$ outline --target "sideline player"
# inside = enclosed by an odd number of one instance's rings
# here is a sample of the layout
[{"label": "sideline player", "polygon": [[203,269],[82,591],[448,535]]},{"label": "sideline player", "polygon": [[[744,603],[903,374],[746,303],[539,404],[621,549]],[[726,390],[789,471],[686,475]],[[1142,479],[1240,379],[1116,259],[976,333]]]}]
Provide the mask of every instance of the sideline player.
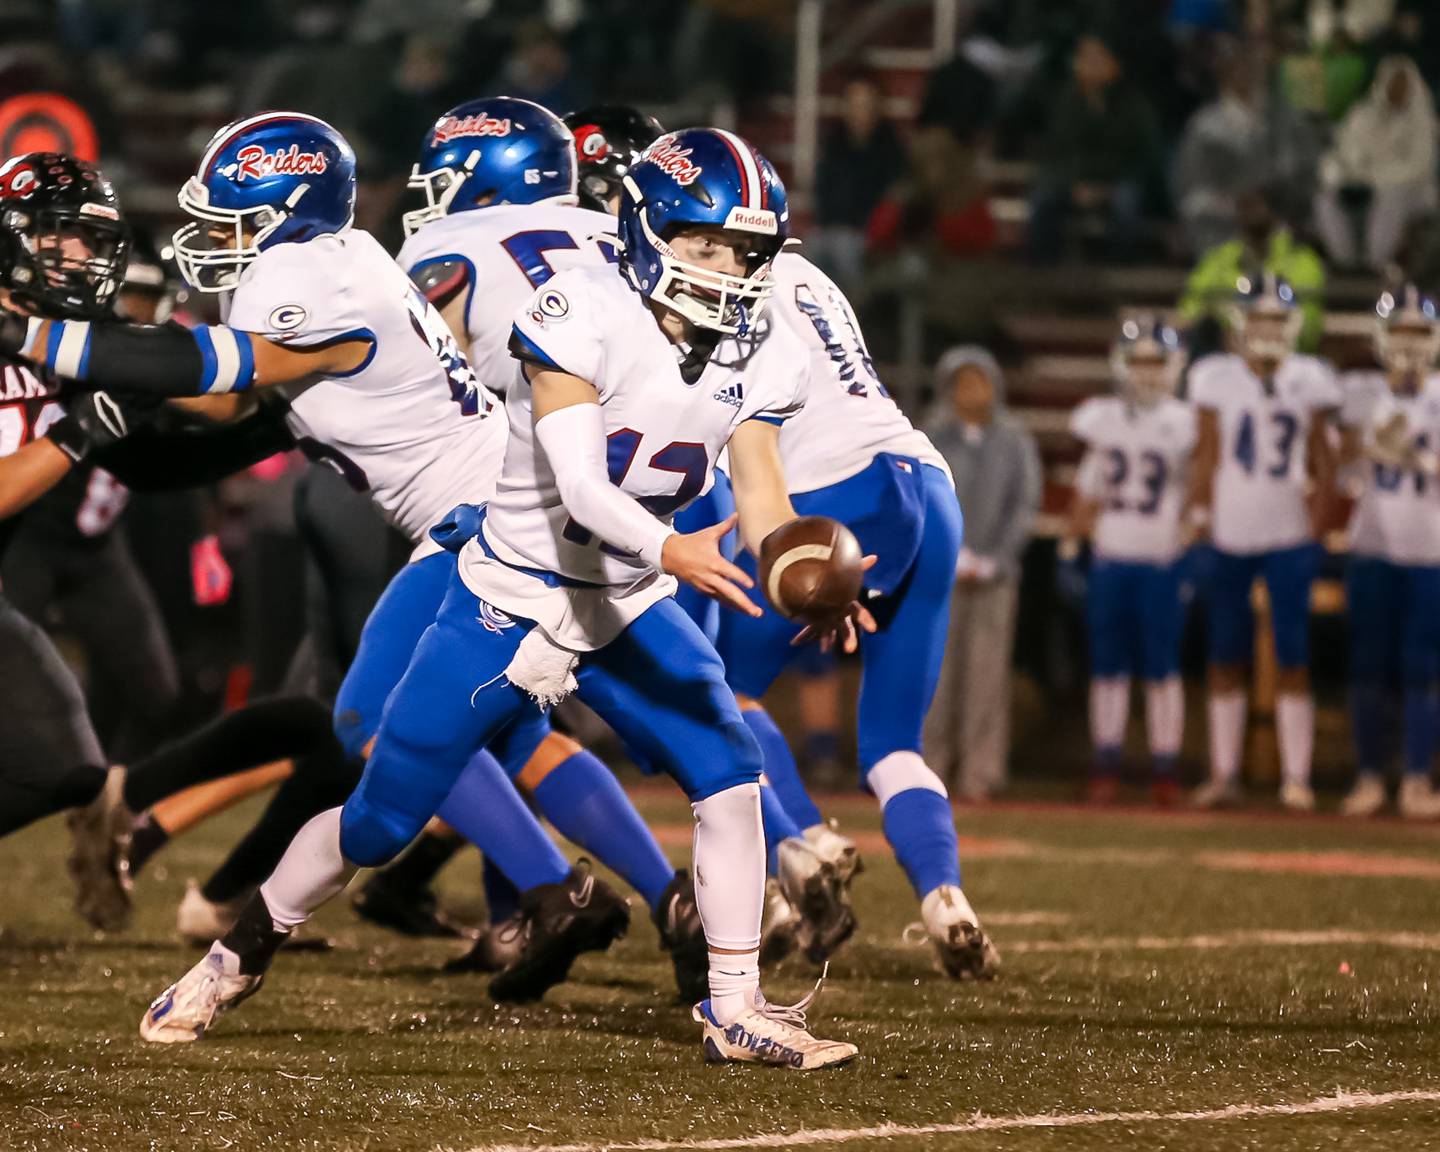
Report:
[{"label": "sideline player", "polygon": [[696,895],[710,948],[710,998],[695,1008],[708,1060],[761,1060],[798,1068],[829,1066],[855,1057],[854,1045],[820,1040],[805,1030],[804,1003],[788,1009],[769,1005],[759,993],[758,954],[765,857],[759,814],[759,754],[726,687],[719,659],[672,597],[677,576],[750,613],[749,578],[720,556],[715,544],[730,522],[686,537],[671,530],[669,517],[703,490],[720,449],[729,444],[742,529],[751,547],[793,517],[778,461],[779,426],[804,404],[807,358],[782,326],[763,324],[771,265],[789,218],[783,184],[745,141],[719,130],[695,129],[660,138],[628,174],[618,227],[624,247],[620,267],[572,268],[538,290],[516,319],[512,347],[520,362],[506,392],[511,431],[504,468],[477,535],[465,545],[443,607],[390,700],[362,785],[343,809],[312,821],[226,940],[151,1007],[141,1029],[154,1039],[194,1039],[220,1011],[255,991],[285,931],[342,888],[356,864],[385,859],[409,842],[447,794],[461,760],[528,709],[576,691],[626,738],[683,783],[695,810]]},{"label": "sideline player", "polygon": [[1247,705],[1245,674],[1253,639],[1251,586],[1262,574],[1267,585],[1278,666],[1276,712],[1282,772],[1281,803],[1292,810],[1311,811],[1316,803],[1310,781],[1314,734],[1314,703],[1309,684],[1310,587],[1321,551],[1318,540],[1333,489],[1334,455],[1328,436],[1330,416],[1342,400],[1333,371],[1323,361],[1293,352],[1303,319],[1291,287],[1267,274],[1261,280],[1242,279],[1231,332],[1236,351],[1205,356],[1192,366],[1189,379],[1190,399],[1198,411],[1198,431],[1187,520],[1214,543],[1214,569],[1208,590],[1210,779],[1193,794],[1196,806],[1207,807],[1238,802]]},{"label": "sideline player", "polygon": [[1440,325],[1436,305],[1411,286],[1398,295],[1386,292],[1377,304],[1375,351],[1383,372],[1354,372],[1342,377],[1346,398],[1342,416],[1348,458],[1355,459],[1361,491],[1349,525],[1349,558],[1346,577],[1350,651],[1350,706],[1358,768],[1356,783],[1341,805],[1345,815],[1369,816],[1386,804],[1385,771],[1392,749],[1389,701],[1397,683],[1403,692],[1403,775],[1397,798],[1398,811],[1408,819],[1433,819],[1440,815],[1440,800],[1431,784],[1437,715],[1436,687],[1440,679],[1440,505],[1436,453],[1440,446],[1440,377],[1434,369],[1440,349]]},{"label": "sideline player", "polygon": [[1070,526],[1060,546],[1061,574],[1075,573],[1082,541],[1091,541],[1092,559],[1084,576],[1091,670],[1089,711],[1094,757],[1088,791],[1091,801],[1108,803],[1116,797],[1129,709],[1130,679],[1137,670],[1145,682],[1145,707],[1152,766],[1152,795],[1157,804],[1170,807],[1180,799],[1177,765],[1183,735],[1184,699],[1179,663],[1185,607],[1181,594],[1181,514],[1186,494],[1186,468],[1196,437],[1194,411],[1174,396],[1185,360],[1178,333],[1157,316],[1126,318],[1111,356],[1116,395],[1087,398],[1073,413],[1070,428],[1086,449],[1077,476]]}]

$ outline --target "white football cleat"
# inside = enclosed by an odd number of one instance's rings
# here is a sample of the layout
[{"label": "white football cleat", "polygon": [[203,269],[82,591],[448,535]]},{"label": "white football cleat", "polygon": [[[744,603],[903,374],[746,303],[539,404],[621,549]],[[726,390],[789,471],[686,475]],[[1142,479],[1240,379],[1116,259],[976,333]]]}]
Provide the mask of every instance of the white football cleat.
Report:
[{"label": "white football cleat", "polygon": [[864,869],[854,840],[838,832],[836,822],[832,820],[803,829],[803,835],[822,859],[833,867],[842,883],[848,887],[856,874]]},{"label": "white football cleat", "polygon": [[1299,812],[1314,812],[1316,805],[1316,798],[1312,787],[1308,784],[1296,782],[1284,782],[1281,787],[1279,797],[1281,805],[1290,811]]},{"label": "white football cleat", "polygon": [[710,999],[695,1005],[691,1017],[702,1026],[702,1045],[706,1063],[758,1062],[805,1070],[835,1067],[846,1063],[858,1056],[858,1047],[847,1042],[818,1039],[807,1030],[805,1013],[816,997],[824,980],[823,974],[815,988],[797,1004],[790,1006],[773,1005],[762,1000],[728,1025],[721,1025],[712,1014]]},{"label": "white football cleat", "polygon": [[795,951],[798,946],[798,934],[802,922],[799,914],[787,900],[777,880],[773,876],[766,879],[762,921],[760,960],[763,967],[778,964]]},{"label": "white football cleat", "polygon": [[1440,795],[1435,792],[1428,778],[1417,774],[1407,773],[1402,779],[1398,799],[1398,809],[1403,818],[1417,820],[1430,820],[1440,817]]},{"label": "white football cleat", "polygon": [[1380,775],[1368,773],[1359,777],[1350,791],[1342,800],[1340,810],[1343,815],[1353,817],[1367,817],[1375,815],[1383,809],[1387,800],[1386,787],[1383,779]]},{"label": "white football cleat", "polygon": [[854,933],[856,921],[846,888],[834,866],[824,859],[810,841],[802,837],[790,837],[781,841],[776,850],[776,878],[785,898],[801,919],[797,934],[798,944],[812,963],[822,964]]},{"label": "white football cleat", "polygon": [[200,1039],[218,1015],[234,1007],[258,990],[263,981],[263,976],[227,972],[227,960],[234,964],[238,959],[228,953],[217,943],[190,971],[153,1001],[142,1018],[139,1029],[142,1039],[154,1043],[186,1043]]},{"label": "white football cleat", "polygon": [[195,880],[188,880],[185,894],[177,910],[176,931],[186,943],[198,947],[204,947],[228,932],[241,912],[248,897],[226,903],[215,903],[205,898]]},{"label": "white football cleat", "polygon": [[977,917],[961,889],[952,885],[941,885],[926,895],[921,905],[922,924],[934,947],[939,968],[952,979],[990,980],[998,976],[1001,959],[988,936],[980,926]]},{"label": "white football cleat", "polygon": [[1189,802],[1191,807],[1199,809],[1231,808],[1240,806],[1243,802],[1243,794],[1237,781],[1221,781],[1213,778],[1198,786],[1191,794]]}]

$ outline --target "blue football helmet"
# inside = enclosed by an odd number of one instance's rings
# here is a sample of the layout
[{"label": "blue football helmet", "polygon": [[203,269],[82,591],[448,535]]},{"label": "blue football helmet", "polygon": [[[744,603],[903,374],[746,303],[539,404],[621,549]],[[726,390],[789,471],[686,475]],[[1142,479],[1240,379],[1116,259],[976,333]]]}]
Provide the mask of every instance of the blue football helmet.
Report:
[{"label": "blue football helmet", "polygon": [[1255,275],[1244,275],[1237,281],[1235,301],[1231,316],[1231,330],[1240,354],[1250,359],[1277,364],[1294,352],[1304,322],[1295,292],[1286,280],[1268,272]]},{"label": "blue football helmet", "polygon": [[1424,295],[1412,284],[1404,287],[1398,295],[1389,291],[1383,292],[1376,306],[1375,352],[1380,364],[1389,372],[1419,380],[1432,371],[1440,354],[1440,311],[1435,300]]},{"label": "blue football helmet", "polygon": [[[621,269],[637,290],[698,326],[726,334],[744,334],[753,326],[771,295],[770,264],[787,240],[789,216],[786,190],[771,164],[741,137],[722,129],[694,128],[660,136],[627,172],[617,220],[621,249]],[[753,239],[744,276],[723,275],[680,260],[668,242],[679,230],[699,225],[710,225],[745,234]]]},{"label": "blue football helmet", "polygon": [[426,223],[455,212],[496,204],[577,203],[574,137],[561,119],[538,104],[520,98],[498,97],[467,102],[442,115],[427,133],[419,161],[412,168],[407,187],[424,191],[426,206],[405,213],[402,220],[407,237]]},{"label": "blue football helmet", "polygon": [[355,157],[350,145],[337,130],[320,119],[300,113],[279,111],[259,114],[225,126],[210,140],[196,173],[183,186],[178,197],[181,209],[196,220],[174,233],[174,256],[183,276],[198,292],[215,293],[234,289],[244,268],[273,244],[305,242],[317,236],[342,232],[353,223],[356,192]]},{"label": "blue football helmet", "polygon": [[1174,396],[1185,364],[1185,350],[1178,331],[1161,316],[1147,313],[1124,318],[1111,354],[1112,373],[1121,394],[1126,400],[1141,407],[1151,407],[1167,396]]}]

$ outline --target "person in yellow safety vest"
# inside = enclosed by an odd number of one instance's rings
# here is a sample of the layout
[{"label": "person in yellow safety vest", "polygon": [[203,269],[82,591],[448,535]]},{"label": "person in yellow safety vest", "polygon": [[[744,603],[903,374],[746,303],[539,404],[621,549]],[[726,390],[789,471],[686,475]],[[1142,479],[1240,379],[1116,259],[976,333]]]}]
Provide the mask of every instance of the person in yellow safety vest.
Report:
[{"label": "person in yellow safety vest", "polygon": [[1324,326],[1324,305],[1325,267],[1315,249],[1299,241],[1275,213],[1269,197],[1263,190],[1255,189],[1242,194],[1237,205],[1238,234],[1234,239],[1205,251],[1190,274],[1179,308],[1188,328],[1206,320],[1225,326],[1227,309],[1233,302],[1237,279],[1262,271],[1288,282],[1297,296],[1303,320],[1299,342],[1300,351],[1312,354],[1318,349]]}]

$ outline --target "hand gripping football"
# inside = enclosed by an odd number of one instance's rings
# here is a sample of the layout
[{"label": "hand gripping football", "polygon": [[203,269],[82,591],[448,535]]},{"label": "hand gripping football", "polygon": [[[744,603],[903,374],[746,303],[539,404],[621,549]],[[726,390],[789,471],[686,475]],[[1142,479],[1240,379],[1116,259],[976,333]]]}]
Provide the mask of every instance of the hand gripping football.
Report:
[{"label": "hand gripping football", "polygon": [[768,601],[785,617],[804,623],[833,623],[846,613],[852,603],[861,598],[863,553],[855,536],[844,525],[828,517],[806,516],[787,522],[769,534],[762,542],[759,566],[761,584]]}]

